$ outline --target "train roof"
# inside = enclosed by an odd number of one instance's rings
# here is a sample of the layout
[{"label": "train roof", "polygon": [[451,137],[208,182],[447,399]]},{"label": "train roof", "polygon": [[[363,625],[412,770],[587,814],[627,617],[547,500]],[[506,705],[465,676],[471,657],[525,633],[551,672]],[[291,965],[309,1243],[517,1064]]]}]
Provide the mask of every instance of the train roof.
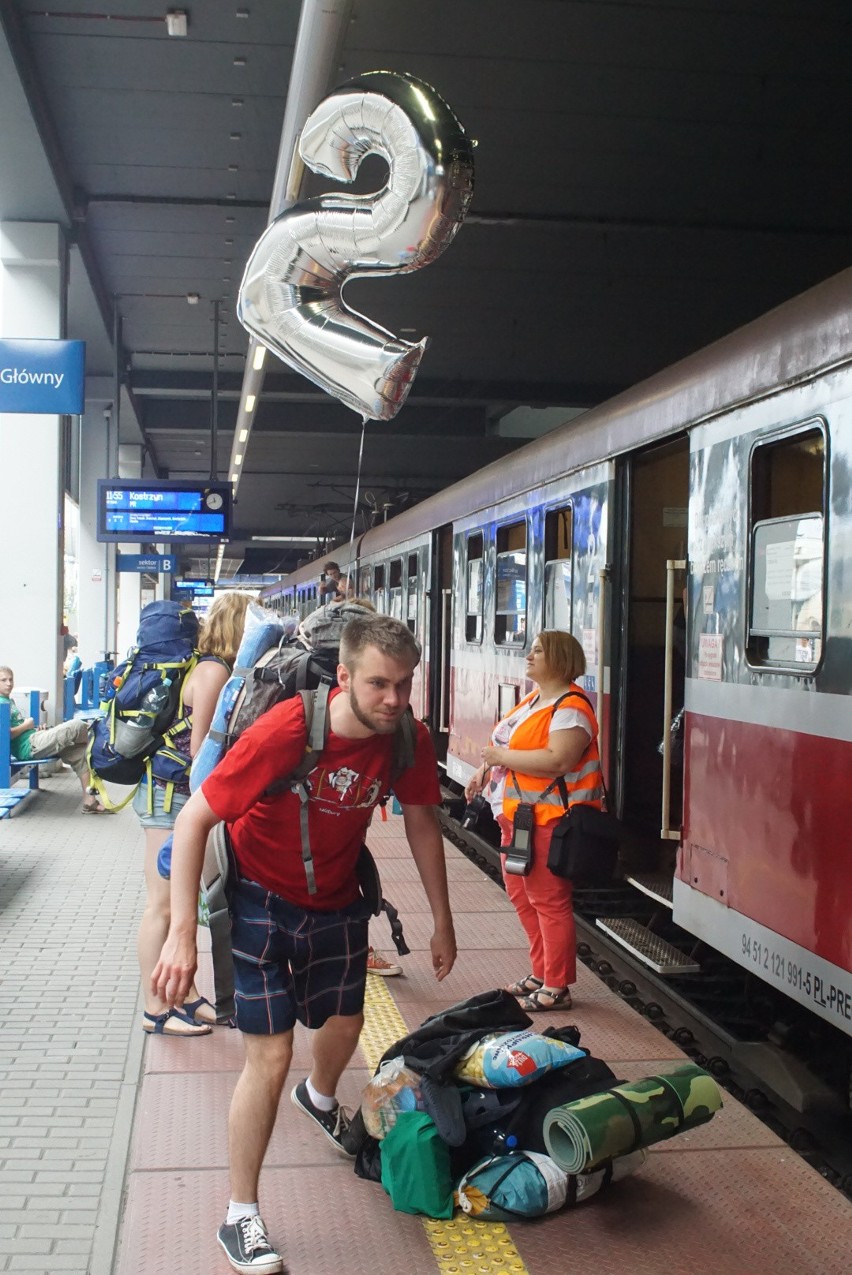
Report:
[{"label": "train roof", "polygon": [[[360,555],[377,552],[512,496],[537,487],[555,476],[673,434],[733,408],[808,379],[852,359],[852,267],[840,273],[582,415],[456,483],[368,532],[358,541]],[[332,551],[342,564],[350,560],[348,544]],[[312,572],[305,566],[284,580],[281,587]]]}]

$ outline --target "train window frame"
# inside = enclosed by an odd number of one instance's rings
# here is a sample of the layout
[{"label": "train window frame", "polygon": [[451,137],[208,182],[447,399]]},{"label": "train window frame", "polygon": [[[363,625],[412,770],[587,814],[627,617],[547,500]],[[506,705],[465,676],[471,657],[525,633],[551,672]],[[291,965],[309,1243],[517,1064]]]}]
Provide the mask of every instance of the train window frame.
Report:
[{"label": "train window frame", "polygon": [[420,552],[418,548],[406,554],[406,563],[407,579],[406,583],[407,595],[405,609],[405,621],[413,634],[417,632],[419,616],[420,586]]},{"label": "train window frame", "polygon": [[378,563],[374,565],[373,574],[373,599],[378,613],[383,614],[387,614],[387,600],[386,567],[385,563]]},{"label": "train window frame", "polygon": [[[485,539],[484,530],[478,529],[467,534],[465,544],[465,641],[473,645],[482,645],[484,632],[484,581]],[[471,543],[478,539],[480,553],[476,556],[471,557]]]},{"label": "train window frame", "polygon": [[402,557],[398,556],[391,559],[388,565],[388,613],[394,618],[401,622],[403,621],[403,570]]},{"label": "train window frame", "polygon": [[[574,505],[573,498],[544,510],[544,586],[542,628],[546,630],[554,629],[572,633],[573,611],[574,539]],[[561,624],[555,612],[553,582],[557,574],[557,568],[561,568],[563,590],[566,596],[567,624]],[[554,521],[568,513],[570,520],[568,533],[567,552],[564,556],[555,556],[559,546],[559,533]],[[566,567],[568,578],[566,583]]]},{"label": "train window frame", "polygon": [[[529,559],[530,531],[528,519],[524,517],[498,526],[495,530],[495,608],[494,637],[495,645],[517,651],[525,650],[527,643],[527,614],[529,602]],[[501,579],[501,569],[507,565],[509,559],[517,559],[523,555],[523,607],[501,607],[500,590],[504,583]],[[523,549],[509,544],[512,533],[523,527],[524,538]],[[513,617],[519,625],[515,630],[510,627],[510,621]],[[515,576],[514,581],[516,586],[519,577]],[[517,568],[516,560],[512,565]],[[501,543],[507,547],[501,549]]]},{"label": "train window frame", "polygon": [[[825,652],[828,525],[829,435],[827,423],[822,416],[759,437],[752,445],[748,459],[748,554],[746,634],[745,652],[747,665],[759,672],[811,677],[818,671]],[[756,518],[762,498],[757,492],[756,468],[770,451],[787,446],[799,446],[811,434],[821,440],[822,460],[820,481],[821,499],[819,508],[804,508]],[[821,553],[806,560],[806,566],[819,559],[818,586],[804,600],[797,613],[793,614],[795,583],[790,579],[791,626],[766,623],[767,616],[756,615],[761,593],[767,614],[772,604],[787,601],[782,594],[775,599],[766,592],[767,566],[759,566],[762,555],[764,563],[770,549],[774,549],[775,590],[779,573],[795,570],[796,544],[803,538],[801,523],[819,519]],[[796,622],[805,613],[814,618],[813,608],[806,612],[807,605],[819,594],[816,606],[818,625],[812,623],[804,630]],[[761,482],[767,483],[768,470]]]}]

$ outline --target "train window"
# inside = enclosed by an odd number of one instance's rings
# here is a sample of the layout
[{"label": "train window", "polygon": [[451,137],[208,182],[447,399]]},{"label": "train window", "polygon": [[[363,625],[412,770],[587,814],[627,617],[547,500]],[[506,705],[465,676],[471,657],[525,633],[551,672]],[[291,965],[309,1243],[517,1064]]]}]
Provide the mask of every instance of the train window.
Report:
[{"label": "train window", "polygon": [[821,429],[814,429],[755,447],[751,460],[751,589],[748,656],[753,663],[797,668],[806,671],[815,667],[821,658],[823,633],[825,553],[824,522],[825,440]]},{"label": "train window", "polygon": [[391,560],[389,571],[389,612],[392,617],[401,621],[403,617],[402,563],[401,558]]},{"label": "train window", "polygon": [[545,516],[545,604],[544,629],[571,632],[572,587],[572,525],[573,511],[570,505],[563,508],[551,510]]},{"label": "train window", "polygon": [[466,604],[465,637],[468,642],[482,642],[483,616],[483,563],[484,541],[483,532],[476,532],[467,537],[467,568],[466,579],[467,583]]},{"label": "train window", "polygon": [[374,603],[378,612],[382,614],[387,614],[387,593],[385,579],[385,565],[376,565],[374,569]]},{"label": "train window", "polygon": [[373,591],[373,569],[371,565],[361,568],[360,577],[360,596],[370,598]]},{"label": "train window", "polygon": [[526,521],[498,528],[497,535],[495,640],[499,644],[520,647],[525,644],[526,630],[527,565],[526,538]]},{"label": "train window", "polygon": [[419,560],[417,552],[408,555],[407,570],[408,574],[407,613],[406,617],[409,629],[413,632],[417,631],[418,610],[420,589],[419,568]]}]

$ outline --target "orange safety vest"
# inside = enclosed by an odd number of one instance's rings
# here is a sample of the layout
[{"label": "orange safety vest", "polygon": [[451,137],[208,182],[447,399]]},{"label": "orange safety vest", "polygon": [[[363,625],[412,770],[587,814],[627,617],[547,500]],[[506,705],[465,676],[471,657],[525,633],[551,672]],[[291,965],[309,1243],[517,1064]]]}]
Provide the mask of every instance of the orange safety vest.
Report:
[{"label": "orange safety vest", "polygon": [[[561,780],[525,774],[508,768],[503,805],[503,814],[510,822],[520,801],[534,805],[534,823],[542,826],[561,818],[566,808],[564,796],[567,789],[568,804],[582,803],[601,808],[605,793],[597,741],[598,727],[593,710],[581,689],[572,682],[570,691],[559,697],[555,703],[534,711],[516,728],[511,737],[510,749],[535,750],[548,747],[552,717],[557,708],[570,698],[571,705],[586,717],[591,731],[589,744],[574,770],[561,776]],[[519,703],[518,708],[537,696],[538,692],[534,692]]]}]

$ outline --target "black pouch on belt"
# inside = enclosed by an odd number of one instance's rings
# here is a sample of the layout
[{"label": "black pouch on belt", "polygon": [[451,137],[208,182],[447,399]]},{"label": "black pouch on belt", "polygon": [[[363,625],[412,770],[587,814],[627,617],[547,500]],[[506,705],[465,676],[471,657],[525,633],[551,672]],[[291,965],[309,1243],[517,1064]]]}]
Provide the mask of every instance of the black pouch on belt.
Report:
[{"label": "black pouch on belt", "polygon": [[506,851],[505,869],[507,873],[526,876],[531,869],[533,860],[534,820],[534,806],[528,803],[520,802],[516,808],[513,819],[513,834],[512,841]]}]

